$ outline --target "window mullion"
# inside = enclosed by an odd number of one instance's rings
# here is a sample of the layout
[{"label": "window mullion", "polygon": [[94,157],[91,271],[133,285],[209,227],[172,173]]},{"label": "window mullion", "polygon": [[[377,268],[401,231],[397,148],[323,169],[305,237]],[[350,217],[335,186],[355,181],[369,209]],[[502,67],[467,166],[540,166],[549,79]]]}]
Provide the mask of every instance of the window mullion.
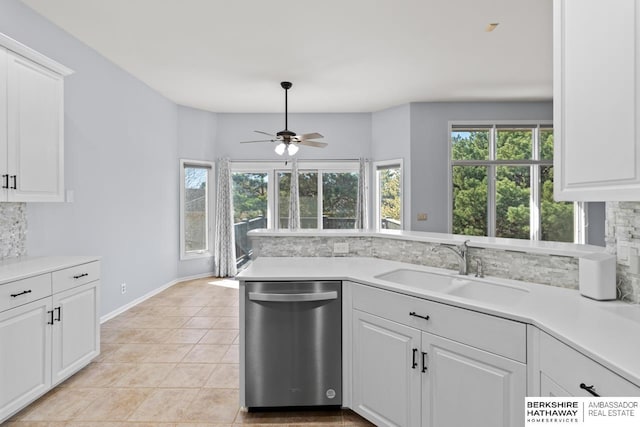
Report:
[{"label": "window mullion", "polygon": [[[541,240],[541,212],[540,208],[541,198],[541,191],[540,190],[541,180],[540,165],[531,165],[530,182],[530,240]],[[538,125],[533,129],[532,142],[532,160],[540,160],[540,140],[539,136],[540,126]]]},{"label": "window mullion", "polygon": [[[490,237],[495,237],[496,231],[496,166],[492,164],[488,166],[487,173],[487,205],[487,235]],[[495,125],[493,125],[490,131],[489,146],[489,161],[495,161],[497,157],[497,129]]]},{"label": "window mullion", "polygon": [[323,180],[322,176],[323,172],[321,170],[317,170],[317,189],[318,187],[317,194],[317,229],[323,229],[323,216],[322,218],[323,210]]}]

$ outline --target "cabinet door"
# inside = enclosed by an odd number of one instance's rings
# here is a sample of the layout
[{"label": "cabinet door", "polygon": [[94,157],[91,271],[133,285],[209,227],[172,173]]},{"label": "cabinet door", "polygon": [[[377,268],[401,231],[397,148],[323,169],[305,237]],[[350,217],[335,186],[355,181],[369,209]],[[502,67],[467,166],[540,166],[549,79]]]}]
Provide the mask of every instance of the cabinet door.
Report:
[{"label": "cabinet door", "polygon": [[613,2],[598,0],[555,0],[554,13],[554,72],[555,198],[559,200],[588,201],[621,200],[640,200],[640,68],[640,42],[636,35],[640,27],[640,0],[617,0]]},{"label": "cabinet door", "polygon": [[419,362],[420,332],[415,329],[353,309],[353,410],[378,426],[418,426],[420,422],[420,370]]},{"label": "cabinet door", "polygon": [[546,375],[540,371],[540,397],[567,397],[571,396],[571,394]]},{"label": "cabinet door", "polygon": [[52,384],[55,385],[69,376],[90,362],[93,358],[99,354],[99,332],[98,281],[91,283],[62,292],[53,296],[53,305],[54,319],[52,353]]},{"label": "cabinet door", "polygon": [[63,170],[63,77],[27,59],[9,52],[8,57],[8,168],[10,179],[9,201],[29,202],[50,201],[62,201],[64,193]]},{"label": "cabinet door", "polygon": [[[7,106],[6,102],[0,102],[0,202],[7,200],[9,175],[7,162],[5,161],[8,152],[7,139],[8,134],[7,123]],[[0,100],[7,100],[7,69],[8,57],[7,50],[1,47],[0,48]]]},{"label": "cabinet door", "polygon": [[506,358],[434,335],[422,333],[422,350],[427,353],[427,373],[423,377],[423,396],[422,415],[423,425],[428,427],[457,426],[515,427],[524,425],[524,399],[526,392],[526,365]]},{"label": "cabinet door", "polygon": [[51,338],[50,316],[51,304],[51,298],[44,298],[0,313],[0,421],[4,419],[44,393],[51,387],[51,354],[50,350]]}]

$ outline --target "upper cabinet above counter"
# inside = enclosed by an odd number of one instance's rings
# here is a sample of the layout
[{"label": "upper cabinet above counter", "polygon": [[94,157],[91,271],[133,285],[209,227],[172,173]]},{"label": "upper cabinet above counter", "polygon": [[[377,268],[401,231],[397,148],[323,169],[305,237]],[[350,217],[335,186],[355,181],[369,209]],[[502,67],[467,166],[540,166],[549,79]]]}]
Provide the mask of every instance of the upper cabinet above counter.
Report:
[{"label": "upper cabinet above counter", "polygon": [[555,199],[571,201],[640,201],[640,0],[617,0],[613,2],[598,0],[554,0],[554,132],[556,137],[554,158],[555,174]]},{"label": "upper cabinet above counter", "polygon": [[64,200],[64,77],[74,73],[70,69],[0,33],[0,202],[58,202]]}]

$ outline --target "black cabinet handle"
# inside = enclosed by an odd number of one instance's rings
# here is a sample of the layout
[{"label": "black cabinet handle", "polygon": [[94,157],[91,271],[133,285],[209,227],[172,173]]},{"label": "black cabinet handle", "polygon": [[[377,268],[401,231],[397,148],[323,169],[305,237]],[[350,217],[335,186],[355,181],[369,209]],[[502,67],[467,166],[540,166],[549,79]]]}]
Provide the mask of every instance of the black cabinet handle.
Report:
[{"label": "black cabinet handle", "polygon": [[57,317],[53,320],[57,321],[61,321],[61,307],[59,306],[54,309],[54,311],[57,311]]},{"label": "black cabinet handle", "polygon": [[416,362],[416,358],[418,351],[419,350],[415,348],[413,349],[412,362],[412,369],[415,369],[418,365],[417,360]]},{"label": "black cabinet handle", "polygon": [[579,385],[580,389],[583,389],[590,393],[591,395],[596,397],[600,397],[600,395],[596,392],[594,387],[593,385],[589,386],[588,386],[584,383],[582,383]]},{"label": "black cabinet handle", "polygon": [[13,298],[15,298],[21,295],[28,294],[32,292],[33,291],[29,289],[16,294],[11,294],[10,296]]},{"label": "black cabinet handle", "polygon": [[430,316],[428,315],[424,316],[417,314],[415,313],[417,312],[410,312],[409,315],[411,316],[420,318],[425,320],[429,320],[430,318]]},{"label": "black cabinet handle", "polygon": [[78,279],[89,275],[88,273],[83,273],[79,275],[74,275],[73,277],[74,279]]},{"label": "black cabinet handle", "polygon": [[54,321],[54,317],[53,310],[50,310],[46,312],[49,314],[50,318],[49,322],[46,323],[49,325],[53,325]]},{"label": "black cabinet handle", "polygon": [[13,186],[9,188],[13,189],[17,189],[17,175],[11,175],[10,178],[13,179]]},{"label": "black cabinet handle", "polygon": [[426,357],[428,353],[424,352],[422,352],[422,367],[421,371],[422,373],[427,372]]},{"label": "black cabinet handle", "polygon": [[9,187],[9,175],[7,174],[3,174],[2,177],[4,179],[4,183],[3,184],[2,189],[8,189]]}]

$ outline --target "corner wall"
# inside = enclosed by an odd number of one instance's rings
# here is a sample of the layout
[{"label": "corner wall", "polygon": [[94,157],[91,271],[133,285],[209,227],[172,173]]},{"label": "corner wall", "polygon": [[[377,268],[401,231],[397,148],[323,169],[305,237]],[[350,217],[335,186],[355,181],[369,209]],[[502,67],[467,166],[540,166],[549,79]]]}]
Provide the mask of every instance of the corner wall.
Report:
[{"label": "corner wall", "polygon": [[[177,278],[178,238],[176,226],[178,218],[177,106],[17,0],[3,0],[0,4],[0,31],[30,47],[75,70],[65,81],[65,187],[73,192],[75,201],[71,203],[27,203],[28,234],[27,255],[102,255],[102,314],[107,313]],[[127,282],[127,294],[120,295],[120,285]]]}]

